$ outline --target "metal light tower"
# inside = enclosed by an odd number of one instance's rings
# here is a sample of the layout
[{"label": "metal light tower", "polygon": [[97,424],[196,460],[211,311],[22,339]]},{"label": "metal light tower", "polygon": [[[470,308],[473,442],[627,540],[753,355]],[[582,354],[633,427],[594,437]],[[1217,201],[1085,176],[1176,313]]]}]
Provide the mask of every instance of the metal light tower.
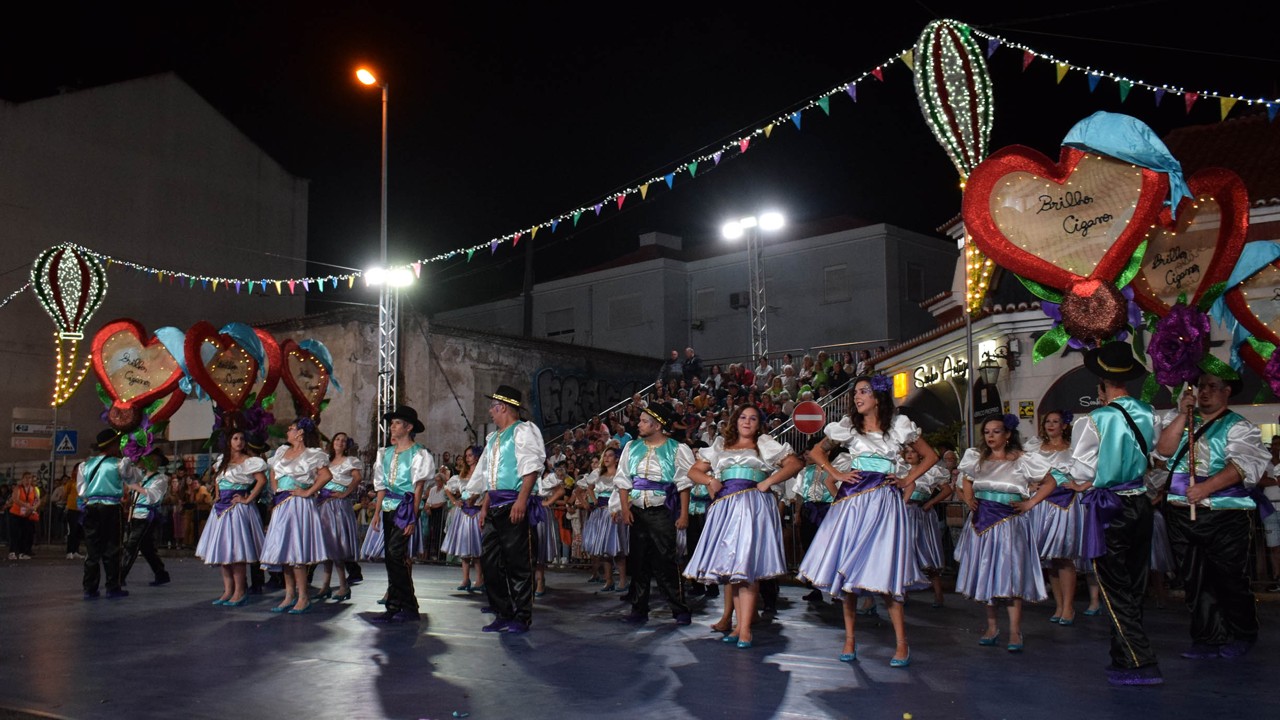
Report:
[{"label": "metal light tower", "polygon": [[769,212],[758,217],[752,216],[729,222],[722,229],[723,236],[728,239],[735,240],[745,235],[749,282],[749,312],[751,328],[751,348],[753,361],[768,354],[767,309],[766,286],[762,259],[763,251],[759,234],[761,230],[772,231],[780,228],[786,223],[781,213]]}]

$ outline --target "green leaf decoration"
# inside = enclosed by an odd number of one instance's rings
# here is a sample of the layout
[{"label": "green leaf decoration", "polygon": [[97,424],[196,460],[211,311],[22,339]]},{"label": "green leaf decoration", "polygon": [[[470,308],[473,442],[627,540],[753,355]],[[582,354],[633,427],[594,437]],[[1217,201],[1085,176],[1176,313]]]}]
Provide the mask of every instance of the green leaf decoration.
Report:
[{"label": "green leaf decoration", "polygon": [[267,432],[269,437],[280,438],[285,437],[285,428],[275,425],[268,426]]},{"label": "green leaf decoration", "polygon": [[1144,317],[1146,321],[1146,329],[1153,334],[1160,319],[1160,317],[1154,313],[1144,311]]},{"label": "green leaf decoration", "polygon": [[1160,386],[1153,373],[1148,373],[1143,384],[1140,399],[1144,402],[1150,404],[1154,399],[1160,388]]},{"label": "green leaf decoration", "polygon": [[101,383],[96,383],[96,389],[98,397],[105,407],[110,407],[113,403],[111,398]]},{"label": "green leaf decoration", "polygon": [[1146,364],[1145,347],[1142,334],[1135,331],[1132,335],[1132,345],[1135,356],[1141,363]]},{"label": "green leaf decoration", "polygon": [[261,402],[261,407],[265,410],[270,410],[274,404],[276,397],[275,392],[263,398]]},{"label": "green leaf decoration", "polygon": [[1197,304],[1197,309],[1203,312],[1208,312],[1217,299],[1226,291],[1226,281],[1213,284],[1206,290]]},{"label": "green leaf decoration", "polygon": [[1198,362],[1198,367],[1205,371],[1225,380],[1235,380],[1240,379],[1240,376],[1235,370],[1212,354],[1207,354]]},{"label": "green leaf decoration", "polygon": [[245,408],[250,408],[254,405],[256,398],[256,391],[252,392],[245,398],[244,405]]},{"label": "green leaf decoration", "polygon": [[330,402],[330,399],[325,399],[320,402],[319,409],[322,412],[327,408]]},{"label": "green leaf decoration", "polygon": [[1273,395],[1268,387],[1264,386],[1260,387],[1258,392],[1253,400],[1252,404],[1263,404],[1269,402],[1270,400],[1269,396]]},{"label": "green leaf decoration", "polygon": [[1033,361],[1036,363],[1057,353],[1069,340],[1069,335],[1062,326],[1058,326],[1041,336],[1036,342],[1033,348]]},{"label": "green leaf decoration", "polygon": [[1256,353],[1264,359],[1269,360],[1277,347],[1266,341],[1260,340],[1253,336],[1248,336],[1246,340]]},{"label": "green leaf decoration", "polygon": [[1019,281],[1034,295],[1046,301],[1061,304],[1064,294],[1046,287],[1037,282],[1015,274]]},{"label": "green leaf decoration", "polygon": [[1131,282],[1139,271],[1148,243],[1144,240],[1135,250],[1128,263],[1118,276],[1115,282],[1116,289],[1122,289]]},{"label": "green leaf decoration", "polygon": [[1187,305],[1187,296],[1185,291],[1179,294],[1175,304],[1182,305]]}]

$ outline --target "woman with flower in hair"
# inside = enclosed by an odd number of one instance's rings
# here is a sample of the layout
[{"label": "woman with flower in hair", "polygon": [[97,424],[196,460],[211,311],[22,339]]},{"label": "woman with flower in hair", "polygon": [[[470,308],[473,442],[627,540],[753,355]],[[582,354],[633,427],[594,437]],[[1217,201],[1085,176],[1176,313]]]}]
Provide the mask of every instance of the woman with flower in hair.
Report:
[{"label": "woman with flower in hair", "polygon": [[[916,480],[937,462],[937,455],[910,419],[895,412],[890,392],[891,380],[882,374],[853,380],[853,414],[824,428],[825,439],[810,451],[816,466],[827,473],[828,488],[835,498],[799,568],[799,576],[842,602],[846,637],[838,660],[849,663],[857,659],[855,628],[858,595],[880,594],[884,598],[895,634],[896,646],[889,666],[902,669],[910,665],[910,651],[905,632],[904,602],[907,590],[929,586],[914,557],[915,543],[903,498],[914,491]],[[904,475],[897,476],[898,461],[905,446],[910,446],[923,458]],[[851,468],[845,472],[832,465],[830,452],[844,447],[851,457]]]},{"label": "woman with flower in hair", "polygon": [[[479,507],[464,490],[483,451],[482,446],[470,446],[459,457],[458,473],[450,477],[444,489],[449,501],[455,508],[442,544],[442,552],[459,558],[462,566],[462,584],[455,589],[460,592],[484,592],[484,578],[480,561],[482,546],[481,528],[478,522]],[[476,584],[472,584],[471,571],[474,566],[476,574]]]},{"label": "woman with flower in hair", "polygon": [[[1076,493],[1069,483],[1065,482],[1058,487],[1051,489],[1044,502],[1038,503],[1027,512],[1042,564],[1047,570],[1051,590],[1055,600],[1055,610],[1049,621],[1066,627],[1075,624],[1074,598],[1077,583],[1076,562],[1080,554],[1080,530],[1081,522]],[[1059,470],[1063,478],[1071,463],[1071,413],[1055,409],[1040,416],[1037,439],[1029,443],[1020,467],[1028,482],[1028,490],[1034,495],[1051,470]]]},{"label": "woman with flower in hair", "polygon": [[[727,584],[722,619],[712,628],[725,633],[723,640],[745,649],[753,646],[752,628],[760,582],[786,574],[778,503],[771,487],[788,480],[805,467],[787,443],[780,443],[764,431],[764,417],[756,405],[744,404],[734,410],[722,435],[710,447],[697,450],[697,460],[689,471],[689,479],[698,484],[708,486],[713,500],[707,510],[703,532],[685,567],[684,576],[703,584]],[[737,627],[731,626],[731,615],[737,610]]]},{"label": "woman with flower in hair", "polygon": [[270,486],[273,494],[273,510],[264,541],[260,562],[269,569],[281,568],[285,587],[285,596],[280,604],[272,608],[272,612],[298,614],[309,612],[312,606],[307,584],[307,567],[326,560],[325,538],[315,497],[331,478],[328,455],[319,446],[319,433],[312,418],[303,417],[290,424],[286,431],[287,444],[278,448],[268,462]]},{"label": "woman with flower in hair", "polygon": [[[339,601],[350,600],[351,594],[347,580],[346,563],[356,559],[360,543],[351,494],[359,488],[364,464],[355,454],[356,446],[347,433],[340,432],[331,437],[328,467],[331,477],[318,494],[318,507],[324,532],[327,559],[323,562],[324,572],[321,588],[312,599],[318,600],[333,599]],[[336,596],[331,587],[331,579],[336,565],[339,586]]]},{"label": "woman with flower in hair", "polygon": [[[934,508],[952,495],[953,489],[949,482],[949,472],[943,464],[936,463],[917,478],[913,490],[907,498],[907,515],[914,543],[914,553],[917,564],[931,583],[934,598],[932,608],[941,608],[944,603],[944,597],[941,574],[945,564],[942,548],[942,526]],[[913,443],[903,447],[903,459],[906,464],[907,472],[923,461],[923,457]]]},{"label": "woman with flower in hair", "polygon": [[1020,652],[1024,645],[1021,624],[1023,600],[1038,602],[1046,598],[1034,531],[1030,519],[1024,512],[1049,493],[1047,485],[1029,502],[1025,502],[1030,496],[1026,474],[1019,466],[1023,453],[1014,415],[986,419],[982,425],[982,447],[967,449],[959,465],[960,481],[959,494],[971,511],[956,549],[956,559],[960,563],[955,588],[961,595],[986,604],[987,627],[978,644],[985,646],[998,644],[997,603],[1006,603],[1010,625],[1007,651]]},{"label": "woman with flower in hair", "polygon": [[[614,478],[618,471],[619,450],[608,446],[600,456],[597,466],[583,480],[592,509],[589,513],[583,532],[583,551],[600,567],[600,582],[605,583],[600,592],[611,592],[616,589],[629,590],[626,560],[629,547],[629,527],[616,521],[608,509],[610,498],[614,491]],[[618,570],[619,580],[616,587],[613,578],[615,564]]]},{"label": "woman with flower in hair", "polygon": [[259,561],[264,535],[256,501],[266,484],[266,461],[250,453],[246,432],[237,430],[230,433],[224,453],[213,460],[218,497],[195,551],[195,556],[204,560],[207,565],[216,565],[220,568],[224,592],[211,604],[226,606],[242,606],[246,604],[248,565]]}]

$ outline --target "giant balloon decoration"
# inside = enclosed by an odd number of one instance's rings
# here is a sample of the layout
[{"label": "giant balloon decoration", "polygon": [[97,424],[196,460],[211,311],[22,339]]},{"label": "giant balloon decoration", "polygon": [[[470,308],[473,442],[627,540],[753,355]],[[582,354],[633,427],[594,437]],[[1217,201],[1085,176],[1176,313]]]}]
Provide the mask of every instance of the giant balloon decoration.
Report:
[{"label": "giant balloon decoration", "polygon": [[42,251],[33,264],[31,274],[31,282],[40,303],[53,320],[58,331],[55,336],[56,370],[52,405],[56,407],[65,403],[87,374],[91,364],[89,357],[81,364],[77,356],[79,342],[84,336],[84,329],[106,294],[107,282],[104,268],[96,257],[71,244],[62,244]]},{"label": "giant balloon decoration", "polygon": [[[986,159],[994,112],[992,84],[981,48],[971,35],[969,25],[945,18],[928,24],[918,39],[913,52],[915,72],[914,79],[918,100],[927,124],[954,164],[964,183],[977,165]],[[966,307],[973,313],[981,306],[994,266],[971,242],[966,241]]]}]

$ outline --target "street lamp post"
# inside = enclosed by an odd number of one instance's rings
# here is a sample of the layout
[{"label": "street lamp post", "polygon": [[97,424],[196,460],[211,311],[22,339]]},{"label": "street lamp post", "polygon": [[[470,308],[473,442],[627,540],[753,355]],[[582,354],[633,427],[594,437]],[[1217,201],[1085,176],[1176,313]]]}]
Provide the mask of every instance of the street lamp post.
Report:
[{"label": "street lamp post", "polygon": [[767,300],[762,258],[762,246],[759,236],[759,230],[772,231],[777,230],[785,224],[785,219],[779,212],[767,212],[758,217],[751,216],[726,223],[721,230],[726,239],[735,240],[745,236],[749,281],[749,310],[751,330],[751,347],[753,361],[768,355],[767,320]]},{"label": "street lamp post", "polygon": [[[398,285],[385,281],[379,283],[379,346],[378,359],[377,438],[378,448],[387,444],[386,425],[380,421],[383,415],[393,410],[397,403],[399,292]],[[387,146],[388,83],[380,81],[369,69],[361,68],[356,71],[357,79],[366,86],[379,86],[382,92],[380,232],[380,267],[385,273],[387,266],[387,197],[388,193]]]}]

